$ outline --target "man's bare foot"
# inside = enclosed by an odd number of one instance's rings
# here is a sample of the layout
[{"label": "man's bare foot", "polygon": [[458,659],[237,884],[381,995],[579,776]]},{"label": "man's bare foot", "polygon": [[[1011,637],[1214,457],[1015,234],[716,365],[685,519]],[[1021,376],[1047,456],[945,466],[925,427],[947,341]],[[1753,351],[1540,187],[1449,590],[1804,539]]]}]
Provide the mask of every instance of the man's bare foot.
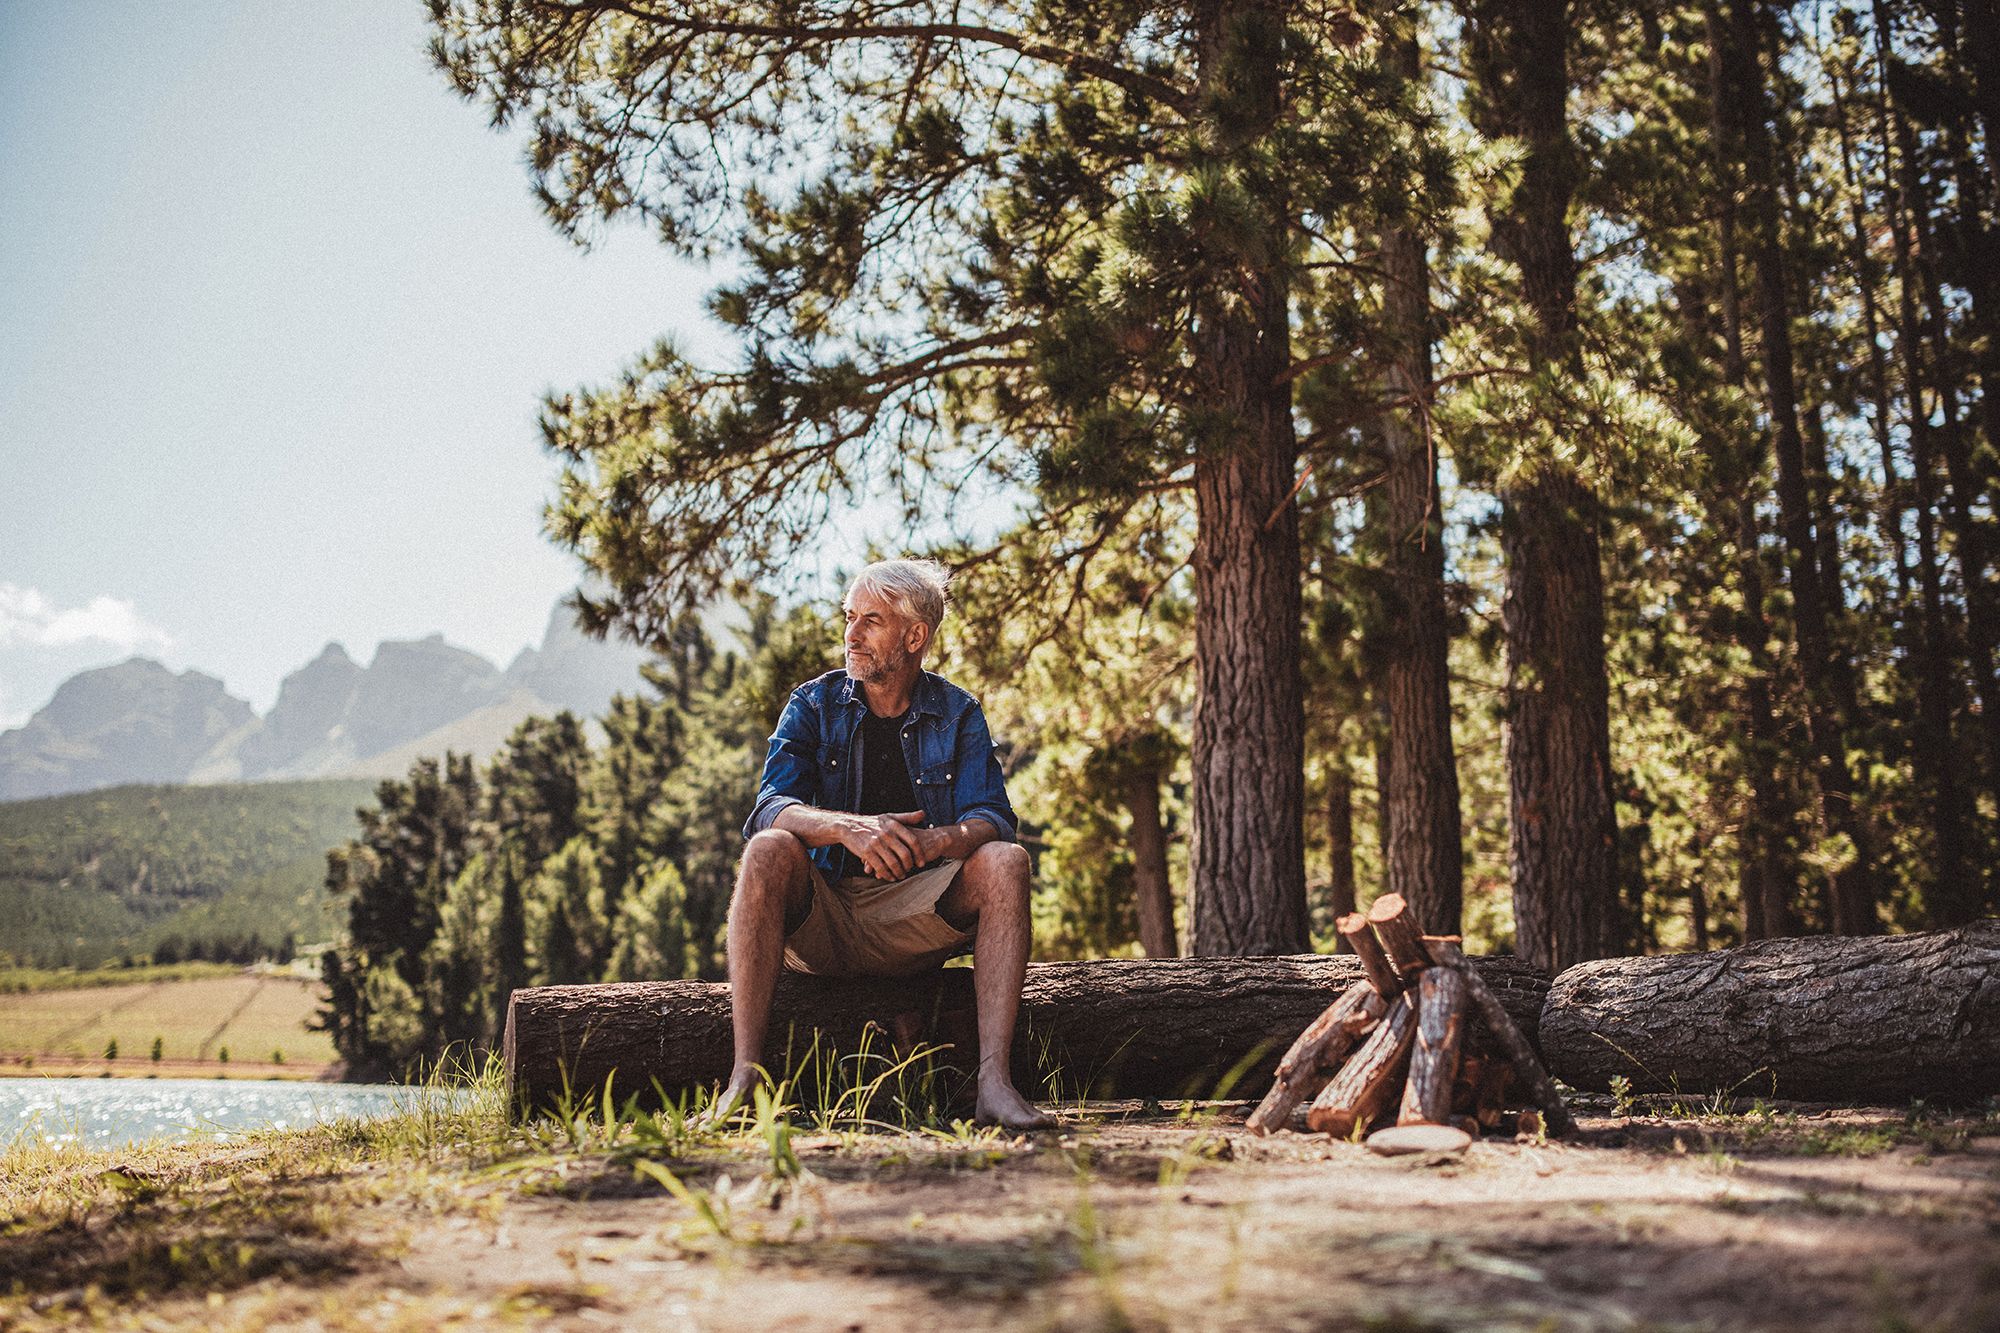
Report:
[{"label": "man's bare foot", "polygon": [[1010,1084],[998,1084],[980,1087],[976,1100],[975,1123],[983,1125],[995,1124],[1012,1131],[1033,1131],[1056,1128],[1059,1122],[1026,1100]]},{"label": "man's bare foot", "polygon": [[747,1105],[755,1088],[763,1082],[762,1072],[754,1067],[750,1070],[734,1072],[713,1103],[696,1117],[695,1123],[700,1129],[718,1130]]}]

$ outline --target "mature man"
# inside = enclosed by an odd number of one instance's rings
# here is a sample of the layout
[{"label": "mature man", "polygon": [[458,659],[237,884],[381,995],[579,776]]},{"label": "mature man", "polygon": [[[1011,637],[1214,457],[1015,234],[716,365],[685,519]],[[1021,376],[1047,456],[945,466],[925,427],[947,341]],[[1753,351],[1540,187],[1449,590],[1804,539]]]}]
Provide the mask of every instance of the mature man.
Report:
[{"label": "mature man", "polygon": [[1009,1058],[1030,940],[1028,855],[1014,840],[1015,818],[980,705],[968,694],[921,667],[945,611],[947,572],[933,561],[892,560],[870,565],[854,578],[844,599],[846,666],[796,688],[771,740],[757,801],[744,829],[748,841],[729,914],[728,949],[735,1065],[718,1107],[725,1114],[757,1084],[772,997],[779,966],[828,976],[904,976],[932,968],[972,943],[979,1042],[976,1118],[1019,1130],[1053,1124],[1011,1085]]}]

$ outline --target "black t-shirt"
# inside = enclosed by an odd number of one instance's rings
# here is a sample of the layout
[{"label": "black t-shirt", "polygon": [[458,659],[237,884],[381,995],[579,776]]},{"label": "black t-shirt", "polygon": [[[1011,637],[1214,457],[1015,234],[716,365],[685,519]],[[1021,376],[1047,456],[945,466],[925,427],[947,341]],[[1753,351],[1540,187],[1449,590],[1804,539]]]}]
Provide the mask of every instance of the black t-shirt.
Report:
[{"label": "black t-shirt", "polygon": [[896,717],[880,717],[868,712],[862,723],[863,774],[858,813],[873,814],[906,812],[920,809],[905,759],[900,735],[909,715],[908,710]]}]

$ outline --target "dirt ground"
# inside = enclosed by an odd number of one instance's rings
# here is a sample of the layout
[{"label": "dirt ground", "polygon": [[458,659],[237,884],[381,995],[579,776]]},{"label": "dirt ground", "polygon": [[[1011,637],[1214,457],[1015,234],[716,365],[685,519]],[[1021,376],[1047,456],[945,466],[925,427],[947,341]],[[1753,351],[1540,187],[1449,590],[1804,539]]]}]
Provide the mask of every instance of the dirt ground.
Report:
[{"label": "dirt ground", "polygon": [[1011,1140],[973,1134],[800,1136],[792,1142],[803,1174],[775,1179],[764,1139],[673,1163],[686,1192],[673,1195],[614,1152],[580,1150],[485,1165],[259,1162],[257,1146],[240,1150],[226,1174],[119,1184],[171,1202],[182,1229],[169,1264],[115,1218],[88,1211],[55,1230],[0,1226],[0,1329],[74,1323],[155,1328],[970,1329],[1605,1329],[2000,1330],[2000,1118],[1788,1106],[1714,1115],[1673,1108],[1615,1116],[1609,1103],[1582,1113],[1583,1135],[1567,1143],[1483,1141],[1458,1158],[1377,1158],[1359,1146],[1290,1134],[1259,1140],[1242,1130],[1243,1105],[1186,1118],[1112,1107],[1071,1114],[1063,1133]]}]

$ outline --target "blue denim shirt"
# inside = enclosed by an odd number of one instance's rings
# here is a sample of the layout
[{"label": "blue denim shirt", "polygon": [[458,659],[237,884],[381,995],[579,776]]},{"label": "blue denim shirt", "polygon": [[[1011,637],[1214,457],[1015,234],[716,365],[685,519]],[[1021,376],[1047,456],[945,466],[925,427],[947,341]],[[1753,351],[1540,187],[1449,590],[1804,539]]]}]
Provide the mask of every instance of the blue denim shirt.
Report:
[{"label": "blue denim shirt", "polygon": [[[843,670],[835,670],[795,688],[771,738],[757,799],[743,830],[745,838],[771,827],[784,807],[802,803],[826,810],[855,811],[859,802],[863,762],[860,723],[868,708],[857,683]],[[1006,795],[1001,768],[979,703],[971,695],[934,674],[922,672],[915,686],[910,711],[901,735],[905,763],[929,826],[940,827],[976,818],[992,824],[1003,841],[1015,840],[1017,819]],[[836,882],[845,872],[848,853],[838,844],[812,850],[811,857],[826,878]]]}]

